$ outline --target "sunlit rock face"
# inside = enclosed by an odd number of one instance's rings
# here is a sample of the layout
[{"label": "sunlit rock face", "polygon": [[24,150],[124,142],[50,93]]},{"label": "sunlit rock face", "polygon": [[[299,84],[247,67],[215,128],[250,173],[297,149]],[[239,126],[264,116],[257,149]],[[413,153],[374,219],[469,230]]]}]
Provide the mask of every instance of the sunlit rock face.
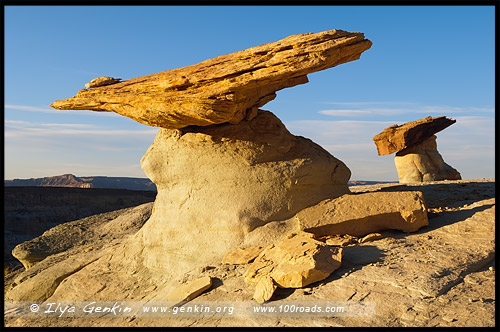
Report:
[{"label": "sunlit rock face", "polygon": [[353,33],[340,30],[330,30],[324,32],[293,35],[278,41],[254,47],[241,51],[216,57],[197,64],[122,81],[108,77],[104,77],[105,86],[88,85],[92,89],[82,89],[74,97],[56,101],[50,106],[63,110],[86,110],[115,112],[147,125],[173,129],[181,128],[192,125],[203,126],[225,123],[237,123],[256,114],[257,109],[276,97],[276,91],[308,82],[307,74],[336,66],[340,64],[359,59],[362,52],[370,48],[372,43],[364,37],[363,33]]}]

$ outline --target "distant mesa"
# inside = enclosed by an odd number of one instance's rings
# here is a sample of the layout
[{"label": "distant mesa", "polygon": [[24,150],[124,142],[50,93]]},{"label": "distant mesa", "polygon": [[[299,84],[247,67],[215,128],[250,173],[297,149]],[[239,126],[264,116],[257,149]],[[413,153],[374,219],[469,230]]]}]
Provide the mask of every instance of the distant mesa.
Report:
[{"label": "distant mesa", "polygon": [[[47,187],[62,187],[85,188],[106,188],[115,189],[138,190],[156,190],[156,186],[149,178],[121,177],[96,176],[78,177],[72,174],[66,174],[57,176],[38,178],[4,180],[4,186],[10,187],[15,186],[32,187],[30,186]],[[349,186],[367,185],[378,184],[393,183],[396,181],[376,181],[352,180],[347,182]]]},{"label": "distant mesa", "polygon": [[445,163],[442,157],[437,150],[436,136],[434,134],[448,127],[457,121],[444,116],[436,117],[428,117],[398,125],[390,126],[380,133],[373,137],[379,155],[387,155],[396,152],[395,163],[400,183],[424,182],[446,180],[461,180],[461,175],[457,170]]},{"label": "distant mesa", "polygon": [[156,190],[156,185],[150,180],[146,178],[120,177],[95,176],[87,177],[78,177],[72,174],[66,174],[57,176],[38,178],[22,179],[4,180],[4,186],[32,186],[55,187],[91,188],[108,188],[117,189],[140,190]]},{"label": "distant mesa", "polygon": [[349,186],[361,186],[379,184],[384,184],[397,183],[397,181],[375,181],[357,180],[351,180],[347,182]]}]

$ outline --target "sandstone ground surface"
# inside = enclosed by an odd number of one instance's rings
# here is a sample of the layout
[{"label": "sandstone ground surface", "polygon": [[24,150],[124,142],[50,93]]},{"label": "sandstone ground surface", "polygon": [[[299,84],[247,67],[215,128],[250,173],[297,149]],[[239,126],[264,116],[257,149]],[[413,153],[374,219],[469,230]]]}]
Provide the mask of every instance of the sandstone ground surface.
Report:
[{"label": "sandstone ground surface", "polygon": [[[325,279],[300,288],[277,288],[270,299],[262,305],[252,301],[256,286],[245,282],[244,276],[249,264],[234,265],[217,262],[201,266],[196,266],[175,280],[175,285],[167,285],[149,278],[146,271],[133,266],[121,277],[128,282],[119,284],[120,278],[112,277],[113,270],[103,270],[104,250],[111,252],[133,235],[127,234],[101,243],[97,250],[85,251],[92,243],[76,243],[72,249],[47,257],[27,271],[19,270],[6,277],[6,291],[12,287],[12,282],[27,283],[48,269],[59,274],[61,280],[55,280],[53,295],[45,294],[45,302],[70,301],[132,301],[151,304],[173,289],[204,277],[211,277],[212,286],[183,306],[202,305],[212,307],[234,305],[234,312],[223,315],[213,314],[176,316],[161,315],[113,316],[108,313],[89,317],[58,317],[43,315],[34,317],[10,308],[5,317],[5,326],[115,326],[132,327],[155,326],[267,326],[370,327],[374,326],[403,327],[409,326],[442,327],[493,327],[495,323],[495,181],[482,179],[405,184],[387,184],[351,187],[352,191],[358,193],[370,192],[421,191],[428,207],[429,224],[411,234],[395,230],[380,231],[380,236],[373,236],[365,241],[350,241],[344,246],[341,266]],[[253,302],[255,307],[298,304],[357,303],[374,306],[376,315],[359,317],[333,314],[320,316],[284,314],[280,315],[251,314],[243,315],[237,311],[238,304]],[[127,211],[128,223],[135,224],[131,212]],[[79,294],[67,293],[78,284]],[[98,278],[88,279],[90,274],[99,274]],[[146,211],[152,204],[141,207]],[[113,267],[111,258],[107,264]]]}]

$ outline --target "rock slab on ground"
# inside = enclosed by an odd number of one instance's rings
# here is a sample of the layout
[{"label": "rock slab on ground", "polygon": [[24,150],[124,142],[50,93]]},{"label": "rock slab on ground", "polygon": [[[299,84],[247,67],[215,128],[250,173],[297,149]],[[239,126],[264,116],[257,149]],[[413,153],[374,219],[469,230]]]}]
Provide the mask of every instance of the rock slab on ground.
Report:
[{"label": "rock slab on ground", "polygon": [[4,186],[4,239],[7,250],[4,254],[5,261],[14,262],[15,258],[10,254],[14,247],[19,244],[39,236],[44,232],[60,224],[95,215],[101,213],[114,212],[120,209],[132,207],[155,200],[156,195],[155,191],[92,188],[86,189],[78,188],[32,187],[18,187]]},{"label": "rock slab on ground", "polygon": [[383,230],[396,229],[406,232],[413,232],[428,224],[427,209],[422,192],[414,191],[412,192],[380,192],[353,194],[347,194],[337,198],[324,200],[297,213],[295,217],[298,221],[300,229],[320,237],[337,234],[348,234],[353,236],[360,237]]},{"label": "rock slab on ground", "polygon": [[167,296],[167,300],[176,303],[173,305],[178,305],[192,300],[208,289],[212,286],[212,280],[209,276],[205,276],[192,281],[177,288],[173,291]]},{"label": "rock slab on ground", "polygon": [[147,203],[136,207],[121,210],[114,213],[110,213],[93,216],[70,222],[64,223],[50,229],[34,239],[24,242],[16,246],[12,251],[12,255],[21,262],[26,269],[30,269],[33,265],[49,256],[66,251],[74,247],[80,246],[84,246],[88,243],[94,243],[82,250],[94,250],[98,247],[95,244],[97,241],[103,243],[110,238],[114,239],[124,237],[135,234],[141,228],[151,215],[151,209],[152,203]]},{"label": "rock slab on ground", "polygon": [[[116,250],[116,246],[137,233],[151,215],[153,203],[148,203],[133,207],[95,215],[59,225],[47,231],[40,236],[19,245],[14,249],[14,254],[21,261],[26,269],[10,282],[7,288],[8,294],[6,298],[15,301],[43,301],[54,293],[67,276],[71,275],[103,256],[110,250]],[[93,286],[101,284],[103,280],[94,280]]]},{"label": "rock slab on ground", "polygon": [[265,275],[258,280],[253,297],[254,300],[259,303],[263,303],[271,299],[271,298],[277,287],[273,280],[269,275]]},{"label": "rock slab on ground", "polygon": [[263,248],[259,246],[252,246],[245,248],[238,248],[234,250],[227,252],[224,256],[222,263],[225,264],[248,264],[253,260],[262,252]]}]

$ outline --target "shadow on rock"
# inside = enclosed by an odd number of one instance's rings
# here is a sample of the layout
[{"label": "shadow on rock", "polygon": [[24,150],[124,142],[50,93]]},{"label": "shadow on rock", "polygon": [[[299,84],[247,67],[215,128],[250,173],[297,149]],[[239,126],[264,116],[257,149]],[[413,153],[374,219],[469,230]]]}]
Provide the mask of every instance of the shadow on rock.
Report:
[{"label": "shadow on rock", "polygon": [[[429,219],[429,225],[423,227],[418,231],[412,234],[425,234],[440,228],[446,226],[465,220],[471,217],[475,214],[486,210],[494,206],[496,204],[492,203],[493,204],[487,204],[470,209],[465,210],[451,211],[447,211],[440,214]],[[385,237],[389,237],[397,239],[402,239],[411,234],[399,231],[395,230],[387,230],[383,232]]]},{"label": "shadow on rock", "polygon": [[285,299],[295,292],[296,288],[282,288],[278,287],[272,296],[272,301],[282,300]]},{"label": "shadow on rock", "polygon": [[212,278],[212,284],[208,290],[205,292],[209,292],[223,285],[223,281],[221,279],[217,278]]},{"label": "shadow on rock", "polygon": [[348,246],[344,248],[341,267],[333,272],[332,274],[325,279],[309,285],[308,287],[316,287],[347,276],[353,272],[362,268],[363,266],[381,261],[385,257],[385,253],[377,247],[372,245],[357,245],[355,246]]},{"label": "shadow on rock", "polygon": [[421,184],[412,184],[400,185],[382,188],[379,190],[384,191],[420,191],[423,193],[426,203],[429,208],[433,208],[445,206],[458,202],[463,201],[467,202],[468,204],[495,197],[495,182],[480,182],[458,183],[453,183],[441,182],[443,183]]},{"label": "shadow on rock", "polygon": [[481,212],[490,208],[496,204],[492,203],[476,207],[471,209],[454,211],[448,211],[433,218],[429,219],[429,225],[424,227],[419,231],[415,234],[424,234],[442,227],[453,224],[457,222],[462,221],[471,217],[476,213]]}]

